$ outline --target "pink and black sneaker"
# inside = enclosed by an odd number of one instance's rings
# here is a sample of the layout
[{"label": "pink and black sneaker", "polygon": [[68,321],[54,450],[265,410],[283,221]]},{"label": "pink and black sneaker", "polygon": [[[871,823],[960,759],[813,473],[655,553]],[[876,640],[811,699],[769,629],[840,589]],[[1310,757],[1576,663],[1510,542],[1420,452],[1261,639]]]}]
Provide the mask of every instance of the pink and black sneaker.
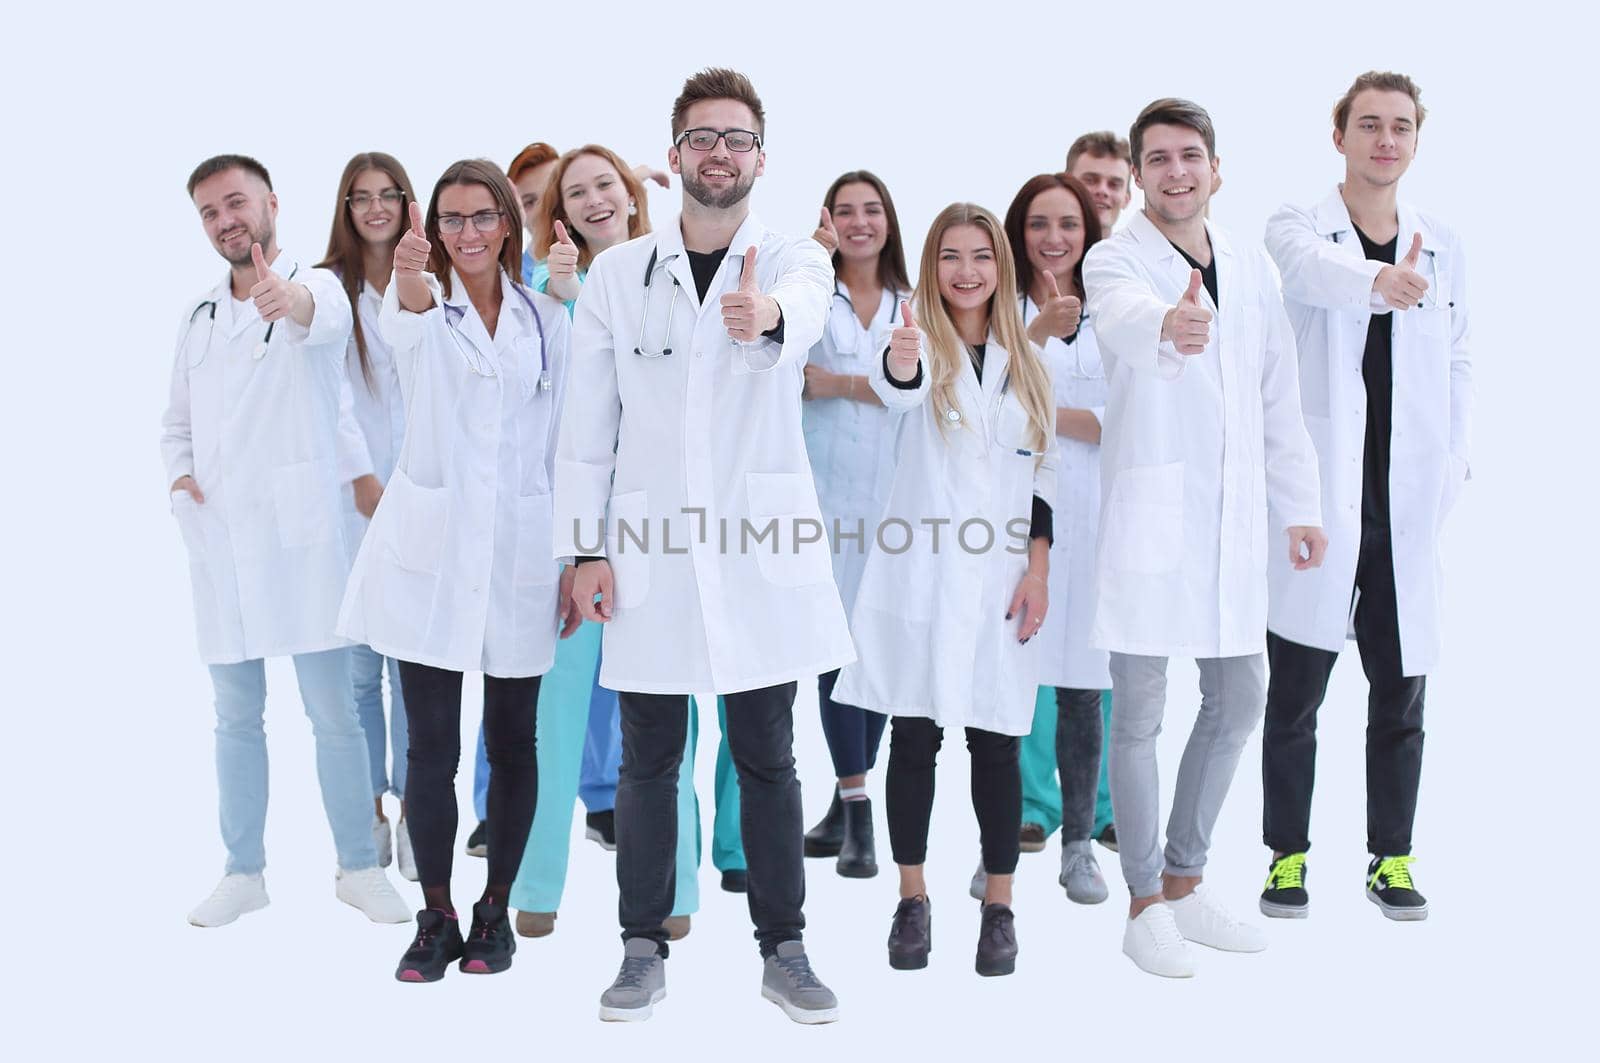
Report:
[{"label": "pink and black sneaker", "polygon": [[456,915],[436,909],[424,909],[416,914],[417,932],[396,970],[396,977],[398,981],[421,983],[441,980],[449,964],[463,956],[464,945]]},{"label": "pink and black sneaker", "polygon": [[510,967],[516,944],[506,906],[481,900],[474,905],[471,928],[464,943],[459,969],[466,973],[487,974],[500,973]]}]

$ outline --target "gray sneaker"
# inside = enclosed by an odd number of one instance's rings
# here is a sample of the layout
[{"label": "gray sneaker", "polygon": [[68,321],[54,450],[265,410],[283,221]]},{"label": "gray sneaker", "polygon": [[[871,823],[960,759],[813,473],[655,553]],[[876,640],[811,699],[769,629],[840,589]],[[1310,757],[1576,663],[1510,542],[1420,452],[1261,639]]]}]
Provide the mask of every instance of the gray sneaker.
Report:
[{"label": "gray sneaker", "polygon": [[1092,850],[1090,840],[1063,843],[1059,882],[1072,902],[1080,904],[1099,904],[1108,898],[1107,886]]},{"label": "gray sneaker", "polygon": [[969,896],[982,903],[986,899],[987,875],[981,856],[976,870],[969,884]]},{"label": "gray sneaker", "polygon": [[636,937],[626,940],[624,958],[617,978],[601,996],[599,1016],[602,1021],[622,1022],[647,1020],[651,1017],[654,1004],[666,997],[664,961],[654,940]]},{"label": "gray sneaker", "polygon": [[774,954],[765,960],[761,996],[781,1007],[794,1022],[805,1024],[818,1024],[834,1022],[839,1018],[836,996],[814,975],[802,942],[791,940],[779,944]]}]

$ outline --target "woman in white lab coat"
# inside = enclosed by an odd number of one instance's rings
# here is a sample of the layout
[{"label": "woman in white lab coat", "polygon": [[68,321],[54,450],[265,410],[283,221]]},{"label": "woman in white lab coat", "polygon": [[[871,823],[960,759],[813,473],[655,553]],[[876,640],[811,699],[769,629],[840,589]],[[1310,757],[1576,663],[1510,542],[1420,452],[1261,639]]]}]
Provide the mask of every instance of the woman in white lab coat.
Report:
[{"label": "woman in white lab coat", "polygon": [[[352,310],[352,329],[344,361],[352,411],[370,458],[374,479],[356,481],[346,500],[346,538],[354,555],[398,456],[405,433],[404,405],[394,355],[380,334],[378,324],[382,298],[391,277],[394,251],[405,226],[409,205],[415,198],[408,175],[395,157],[378,151],[352,156],[341,175],[327,252],[317,267],[330,269],[340,280]],[[359,644],[351,652],[352,682],[357,710],[367,744],[375,808],[374,836],[382,867],[397,856],[401,876],[413,881],[417,878],[403,807],[392,837],[383,806],[384,793],[403,799],[406,775],[406,718],[397,662]],[[386,728],[383,701],[383,675],[388,670],[391,714]],[[392,773],[387,755],[392,747]]]},{"label": "woman in white lab coat", "polygon": [[[1067,174],[1041,174],[1026,181],[1008,209],[1005,224],[1016,266],[1023,317],[1031,340],[1043,348],[1054,387],[1055,427],[1059,447],[1049,594],[1054,606],[1041,632],[1041,683],[1050,696],[1048,714],[1036,713],[1034,732],[1021,744],[1024,822],[1042,807],[1060,811],[1062,853],[1058,880],[1075,903],[1100,903],[1108,892],[1091,847],[1103,737],[1102,698],[1110,683],[1107,653],[1091,646],[1094,556],[1100,504],[1099,447],[1106,387],[1092,326],[1083,318],[1082,258],[1101,237],[1098,215],[1088,189]],[[1046,834],[1055,823],[1042,823]]]},{"label": "woman in white lab coat", "polygon": [[[468,972],[493,973],[509,968],[515,946],[506,903],[537,803],[535,724],[539,681],[553,660],[558,628],[569,634],[578,621],[558,583],[568,584],[550,550],[552,463],[570,331],[561,305],[520,285],[521,217],[514,189],[497,166],[485,160],[466,160],[450,166],[435,186],[424,223],[420,206],[412,204],[411,227],[395,248],[395,278],[385,295],[379,326],[399,365],[408,418],[405,444],[356,561],[340,616],[340,633],[399,659],[410,732],[406,807],[426,908],[417,915],[418,931],[395,973],[401,981],[436,981],[454,959]],[[461,673],[484,672],[484,728],[490,763],[488,882],[464,942],[450,896],[451,857],[458,820],[453,783],[459,757]]]},{"label": "woman in white lab coat", "polygon": [[[833,550],[833,570],[847,614],[853,607],[872,531],[886,504],[894,465],[893,448],[898,416],[887,409],[870,386],[871,369],[899,320],[899,303],[911,295],[898,216],[888,190],[877,176],[862,169],[841,174],[828,189],[814,239],[831,253],[836,276],[834,298],[826,331],[809,353],[805,374],[803,425],[821,510]],[[835,701],[832,696],[839,672],[834,669],[818,677],[819,709],[837,781],[827,813],[805,836],[805,854],[810,857],[835,857],[838,874],[862,879],[877,874],[871,805],[865,780],[874,763],[887,716]]]},{"label": "woman in white lab coat", "polygon": [[844,669],[834,694],[840,701],[893,715],[887,786],[890,836],[902,895],[889,938],[890,965],[904,970],[925,966],[930,946],[930,910],[923,870],[934,789],[934,765],[945,725],[965,726],[971,761],[972,794],[988,874],[976,961],[980,975],[1010,974],[1017,951],[1010,903],[1021,807],[1017,739],[1031,728],[1039,662],[1037,635],[1047,610],[1051,504],[1055,491],[1054,410],[1048,368],[1024,333],[1009,242],[998,219],[980,206],[957,203],[936,217],[923,248],[915,316],[908,305],[873,373],[873,388],[889,408],[903,412],[891,496],[870,551],[851,620],[860,659]]}]

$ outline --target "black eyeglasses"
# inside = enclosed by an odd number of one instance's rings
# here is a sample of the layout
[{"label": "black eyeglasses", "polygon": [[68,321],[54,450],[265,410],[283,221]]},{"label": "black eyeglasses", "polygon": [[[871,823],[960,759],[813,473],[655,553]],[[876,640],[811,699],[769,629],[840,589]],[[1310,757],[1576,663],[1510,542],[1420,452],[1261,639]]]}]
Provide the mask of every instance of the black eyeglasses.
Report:
[{"label": "black eyeglasses", "polygon": [[357,192],[345,197],[347,204],[354,210],[358,212],[364,212],[371,209],[380,201],[385,206],[394,207],[401,203],[405,197],[404,191],[391,187],[375,195],[367,192]]},{"label": "black eyeglasses", "polygon": [[[470,219],[475,230],[480,233],[494,232],[505,215],[502,211],[484,210],[470,215]],[[440,214],[437,219],[439,232],[449,234],[458,234],[464,230],[469,216],[460,214]]]},{"label": "black eyeglasses", "polygon": [[680,144],[686,141],[692,149],[702,152],[712,150],[720,138],[730,151],[742,153],[751,151],[761,143],[760,135],[750,130],[738,129],[718,130],[706,127],[698,127],[683,131],[675,140],[674,145]]}]

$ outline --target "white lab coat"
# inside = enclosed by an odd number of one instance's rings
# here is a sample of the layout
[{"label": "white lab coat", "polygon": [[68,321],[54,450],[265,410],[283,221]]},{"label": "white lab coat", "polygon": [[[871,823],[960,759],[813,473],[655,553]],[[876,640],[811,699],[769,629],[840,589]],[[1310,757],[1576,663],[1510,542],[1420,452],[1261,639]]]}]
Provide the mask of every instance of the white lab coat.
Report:
[{"label": "white lab coat", "polygon": [[[354,566],[340,613],[339,632],[389,657],[457,671],[479,670],[495,677],[520,678],[543,674],[553,663],[558,624],[557,602],[560,567],[551,554],[551,489],[555,435],[566,381],[570,328],[563,304],[540,293],[527,292],[545,330],[543,360],[537,321],[510,279],[502,276],[502,306],[492,340],[455,274],[451,297],[443,298],[435,277],[425,273],[435,304],[420,315],[401,309],[393,280],[386,291],[379,326],[398,364],[408,421],[403,447]],[[548,365],[552,389],[540,388],[541,362]]]},{"label": "white lab coat", "polygon": [[[380,483],[387,484],[398,459],[405,435],[405,412],[398,367],[392,350],[382,336],[379,322],[383,295],[362,281],[355,310],[363,330],[369,369],[364,376],[353,334],[347,345],[344,365],[354,419],[362,434],[374,474]],[[369,522],[356,508],[353,489],[346,487],[345,516],[348,540],[353,554],[362,540]]]},{"label": "white lab coat", "polygon": [[1403,673],[1422,676],[1435,668],[1439,655],[1442,600],[1439,532],[1467,476],[1472,392],[1464,253],[1453,231],[1404,203],[1398,204],[1400,255],[1410,248],[1414,232],[1423,234],[1419,269],[1430,285],[1420,307],[1393,313],[1371,287],[1383,263],[1367,260],[1337,187],[1313,209],[1283,207],[1269,220],[1266,243],[1282,274],[1285,299],[1299,354],[1302,409],[1320,464],[1323,512],[1331,545],[1321,569],[1296,574],[1284,557],[1271,556],[1269,628],[1288,640],[1334,652],[1341,648],[1347,633],[1361,533],[1366,401],[1362,365],[1370,315],[1388,313],[1392,322],[1393,406],[1390,473],[1391,536]]},{"label": "white lab coat", "polygon": [[171,493],[171,506],[188,552],[200,655],[208,665],[334,649],[344,644],[333,628],[350,557],[342,518],[341,491],[354,478],[372,471],[351,413],[341,365],[351,322],[350,303],[332,272],[302,266],[281,250],[270,268],[306,286],[315,302],[312,322],[304,328],[287,317],[276,321],[265,355],[253,356],[268,330],[252,303],[233,304],[230,276],[185,309],[179,327],[167,409],[163,418],[162,453],[168,483],[192,474],[206,498],[201,505],[180,489]]},{"label": "white lab coat", "polygon": [[1207,223],[1222,303],[1220,311],[1202,288],[1201,303],[1213,312],[1209,344],[1202,354],[1187,358],[1159,338],[1164,316],[1187,289],[1191,266],[1141,210],[1124,229],[1089,250],[1083,267],[1088,304],[1106,368],[1109,390],[1102,440],[1102,509],[1096,567],[1095,646],[1138,655],[1210,658],[1255,654],[1265,649],[1268,556],[1288,552],[1287,526],[1320,526],[1316,457],[1301,417],[1293,337],[1269,260],[1259,247],[1235,246],[1218,227]]},{"label": "white lab coat", "polygon": [[[1100,445],[1058,435],[1057,483],[1053,516],[1054,543],[1051,550],[1049,580],[1049,611],[1037,638],[1041,645],[1040,684],[1073,689],[1106,689],[1110,687],[1109,654],[1091,645],[1095,601],[1094,590],[1095,554],[1101,504]],[[1083,320],[1071,344],[1051,336],[1043,349],[1053,383],[1055,406],[1089,410],[1103,425],[1107,390],[1100,352],[1090,321]],[[1038,316],[1038,307],[1024,295],[1023,315],[1026,322]]]},{"label": "white lab coat", "polygon": [[[816,484],[818,499],[833,550],[833,571],[847,615],[853,606],[871,539],[886,503],[894,469],[894,436],[900,417],[883,406],[850,398],[824,398],[805,401],[802,417],[806,446]],[[885,289],[869,326],[863,326],[845,291],[837,285],[826,328],[809,355],[809,363],[835,373],[869,377],[898,320],[899,301],[908,295]],[[844,533],[842,543],[836,536],[836,528]]]},{"label": "white lab coat", "polygon": [[1021,616],[1004,617],[1026,569],[1033,495],[1054,506],[1057,447],[1052,444],[1041,457],[1018,455],[1017,448],[1030,448],[1031,427],[1023,407],[1007,384],[1010,355],[991,335],[987,343],[982,383],[966,358],[955,391],[961,417],[941,432],[931,395],[931,379],[925,359],[919,388],[899,390],[886,381],[881,350],[873,368],[872,386],[888,407],[902,414],[893,482],[880,536],[874,538],[850,622],[860,659],[843,670],[832,695],[838,702],[898,716],[929,718],[943,726],[969,726],[1008,735],[1031,732],[1042,649],[1038,638],[1019,643]]},{"label": "white lab coat", "polygon": [[[608,249],[595,258],[575,307],[571,396],[565,407],[556,465],[555,555],[606,555],[615,574],[614,617],[605,626],[600,683],[610,689],[642,693],[735,692],[812,678],[852,660],[853,652],[830,561],[801,424],[802,364],[823,331],[832,291],[831,263],[819,245],[766,230],[753,214],[742,223],[701,305],[678,224]],[[759,285],[782,307],[785,340],[735,345],[722,325],[719,296],[737,289],[746,247],[757,244]],[[670,347],[666,357],[639,356],[641,322],[645,323],[642,348],[653,354]],[[772,521],[778,538],[754,539]],[[645,287],[652,251],[658,263]]]}]

